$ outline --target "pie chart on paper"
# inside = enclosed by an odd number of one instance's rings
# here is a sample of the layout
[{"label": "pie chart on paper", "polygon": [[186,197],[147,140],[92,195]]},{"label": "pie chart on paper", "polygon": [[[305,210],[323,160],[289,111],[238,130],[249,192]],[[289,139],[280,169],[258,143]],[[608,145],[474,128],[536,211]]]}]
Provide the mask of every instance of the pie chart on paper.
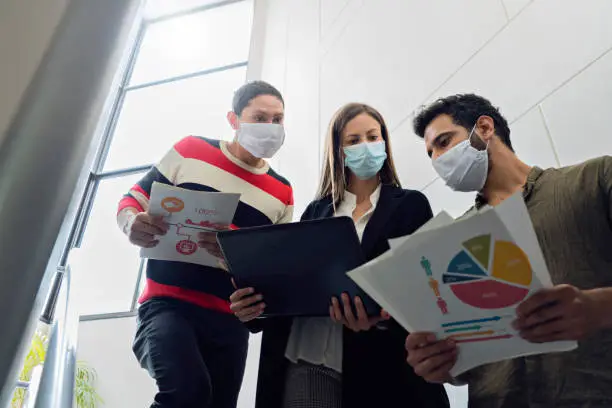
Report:
[{"label": "pie chart on paper", "polygon": [[527,257],[520,247],[510,241],[493,240],[490,235],[482,235],[463,242],[463,250],[456,254],[449,264],[446,272],[442,277],[443,282],[448,285],[453,293],[461,302],[480,309],[497,309],[512,306],[520,302],[528,295],[530,286],[533,278],[531,266]]}]

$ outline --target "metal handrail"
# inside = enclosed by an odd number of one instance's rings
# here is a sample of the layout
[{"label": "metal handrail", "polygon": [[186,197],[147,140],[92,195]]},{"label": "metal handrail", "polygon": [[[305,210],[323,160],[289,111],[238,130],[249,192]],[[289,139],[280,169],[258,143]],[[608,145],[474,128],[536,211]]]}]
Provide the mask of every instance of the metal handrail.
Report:
[{"label": "metal handrail", "polygon": [[[44,365],[35,366],[29,381],[17,380],[16,387],[26,389],[23,406],[28,408],[54,406],[72,407],[73,390],[76,365],[76,351],[78,327],[78,316],[70,299],[70,267],[58,267],[45,303],[40,320],[51,325],[51,332],[44,362]],[[38,405],[38,397],[41,389],[60,390],[59,395],[47,398],[45,403]],[[49,401],[58,399],[68,405],[47,405]],[[66,360],[63,364],[60,359],[63,355]],[[59,303],[60,310],[56,310]],[[68,386],[69,390],[65,391]]]},{"label": "metal handrail", "polygon": [[40,408],[69,408],[73,406],[75,374],[76,370],[76,361],[78,330],[78,314],[74,304],[70,299],[70,286],[71,276],[70,265],[63,268],[58,268],[58,275],[61,275],[59,296],[57,300],[55,312],[56,317],[51,328],[48,346],[44,363],[44,367],[36,395],[30,397],[34,403],[31,407]]},{"label": "metal handrail", "polygon": [[22,407],[25,408],[34,408],[34,402],[38,393],[43,368],[42,364],[33,368],[30,383],[25,395]]},{"label": "metal handrail", "polygon": [[65,271],[65,267],[58,267],[50,288],[49,293],[46,299],[42,313],[40,317],[40,321],[49,325],[53,323],[58,298],[59,298],[61,287],[64,277]]}]

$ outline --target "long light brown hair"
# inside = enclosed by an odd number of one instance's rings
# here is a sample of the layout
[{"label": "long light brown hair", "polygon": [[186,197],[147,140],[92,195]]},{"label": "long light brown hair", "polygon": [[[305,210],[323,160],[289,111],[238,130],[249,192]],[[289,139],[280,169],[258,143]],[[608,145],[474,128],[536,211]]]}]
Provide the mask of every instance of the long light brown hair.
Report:
[{"label": "long light brown hair", "polygon": [[349,179],[349,174],[345,169],[342,134],[347,124],[357,116],[364,113],[369,115],[380,124],[382,137],[385,142],[387,157],[379,173],[379,177],[382,184],[392,185],[397,187],[401,187],[394,164],[388,129],[381,114],[373,108],[365,104],[357,103],[351,103],[344,106],[336,112],[330,123],[326,137],[325,150],[325,156],[318,194],[318,198],[331,197],[334,206],[338,205],[344,198]]}]

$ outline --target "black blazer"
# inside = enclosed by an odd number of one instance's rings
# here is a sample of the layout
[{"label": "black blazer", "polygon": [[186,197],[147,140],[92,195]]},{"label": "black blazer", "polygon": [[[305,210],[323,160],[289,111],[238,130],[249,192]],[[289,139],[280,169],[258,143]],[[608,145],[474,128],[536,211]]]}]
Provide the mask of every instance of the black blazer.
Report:
[{"label": "black blazer", "polygon": [[[405,340],[408,333],[392,319],[385,330],[374,328],[369,331],[356,333],[345,328],[343,335],[343,362],[342,385],[343,407],[350,408],[370,407],[427,408],[450,407],[443,385],[428,383],[414,373],[406,361]],[[428,200],[422,193],[384,185],[376,208],[365,229],[362,241],[362,248],[367,259],[371,260],[389,249],[387,239],[411,234],[433,216]],[[256,408],[281,408],[287,368],[289,361],[284,357],[292,322],[290,317],[252,320],[248,325],[252,332],[263,330],[263,334],[257,387]],[[301,219],[308,220],[333,217],[334,212],[330,197],[310,203]]]}]

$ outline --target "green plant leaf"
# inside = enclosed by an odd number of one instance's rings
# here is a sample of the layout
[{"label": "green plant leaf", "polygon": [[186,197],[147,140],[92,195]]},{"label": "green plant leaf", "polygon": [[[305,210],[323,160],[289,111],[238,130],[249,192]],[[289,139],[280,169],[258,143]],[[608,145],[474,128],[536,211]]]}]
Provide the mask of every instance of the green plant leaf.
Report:
[{"label": "green plant leaf", "polygon": [[[74,398],[77,408],[96,408],[104,402],[96,390],[97,373],[93,367],[82,361],[78,361],[75,376],[75,393]],[[32,339],[30,347],[24,361],[22,370],[19,376],[19,380],[24,381],[30,381],[33,368],[43,363],[45,359],[48,343],[48,339],[46,335],[40,331],[36,331]],[[25,389],[19,388],[15,390],[11,403],[11,408],[21,408],[25,397]]]}]

